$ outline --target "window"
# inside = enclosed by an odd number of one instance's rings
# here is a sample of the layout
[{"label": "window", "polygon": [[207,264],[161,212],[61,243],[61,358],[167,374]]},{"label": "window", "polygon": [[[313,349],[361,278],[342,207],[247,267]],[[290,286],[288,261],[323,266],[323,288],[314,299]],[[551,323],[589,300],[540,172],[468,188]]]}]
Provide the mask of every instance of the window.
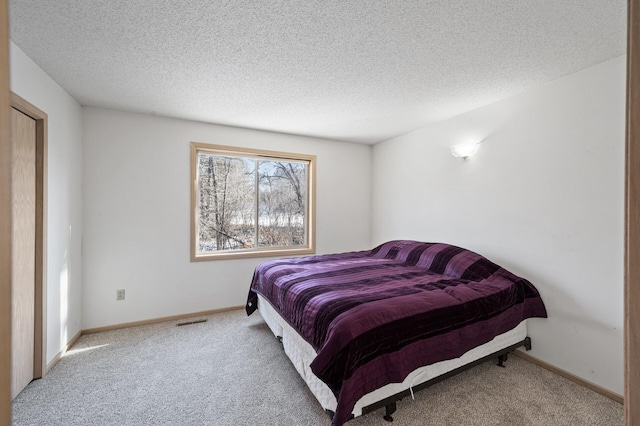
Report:
[{"label": "window", "polygon": [[315,156],[213,145],[191,142],[191,261],[225,258],[307,254],[315,253],[314,230]]}]

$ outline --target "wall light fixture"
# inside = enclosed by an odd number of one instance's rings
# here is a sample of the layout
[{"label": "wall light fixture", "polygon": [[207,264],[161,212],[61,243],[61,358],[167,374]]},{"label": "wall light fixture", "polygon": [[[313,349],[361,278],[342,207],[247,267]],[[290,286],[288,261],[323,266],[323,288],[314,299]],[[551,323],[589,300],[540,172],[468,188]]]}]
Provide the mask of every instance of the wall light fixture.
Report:
[{"label": "wall light fixture", "polygon": [[461,144],[455,145],[450,148],[450,151],[453,156],[457,158],[463,158],[465,161],[469,157],[473,155],[477,152],[479,148],[480,142],[466,142]]}]

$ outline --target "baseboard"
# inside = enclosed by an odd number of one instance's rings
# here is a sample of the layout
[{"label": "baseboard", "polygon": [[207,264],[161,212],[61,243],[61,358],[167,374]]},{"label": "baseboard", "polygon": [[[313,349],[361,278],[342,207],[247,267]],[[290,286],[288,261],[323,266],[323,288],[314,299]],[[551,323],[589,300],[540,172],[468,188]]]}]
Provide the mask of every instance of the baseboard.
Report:
[{"label": "baseboard", "polygon": [[73,337],[61,350],[53,359],[51,362],[46,365],[46,370],[42,376],[43,378],[51,369],[74,344],[76,343],[83,333],[82,331],[78,331]]},{"label": "baseboard", "polygon": [[541,367],[578,384],[615,401],[621,404],[624,404],[624,400],[623,396],[600,386],[583,379],[566,371],[556,367],[529,354],[520,350],[512,352],[517,356]]},{"label": "baseboard", "polygon": [[101,327],[93,328],[82,330],[82,334],[89,334],[120,329],[158,323],[174,321],[184,319],[221,313],[236,310],[244,309],[244,305],[240,306],[236,306],[217,309],[185,314],[176,315],[145,320],[132,322],[124,323]]}]

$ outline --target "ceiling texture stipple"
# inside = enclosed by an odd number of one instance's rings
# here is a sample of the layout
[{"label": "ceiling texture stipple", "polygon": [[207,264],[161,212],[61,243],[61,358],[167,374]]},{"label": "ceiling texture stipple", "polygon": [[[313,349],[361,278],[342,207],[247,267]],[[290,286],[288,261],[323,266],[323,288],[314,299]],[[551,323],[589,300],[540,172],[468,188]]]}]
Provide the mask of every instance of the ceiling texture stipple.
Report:
[{"label": "ceiling texture stipple", "polygon": [[313,1],[255,0],[210,1],[206,0],[10,0],[10,39],[81,104],[256,129],[373,144],[513,95],[626,53],[626,0],[416,0],[317,0]]}]

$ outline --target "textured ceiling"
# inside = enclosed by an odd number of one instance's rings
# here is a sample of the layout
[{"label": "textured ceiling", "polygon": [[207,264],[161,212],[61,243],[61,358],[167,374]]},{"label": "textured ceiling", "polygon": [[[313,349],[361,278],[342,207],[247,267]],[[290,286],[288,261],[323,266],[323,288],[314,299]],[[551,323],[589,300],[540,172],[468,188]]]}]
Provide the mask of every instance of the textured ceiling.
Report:
[{"label": "textured ceiling", "polygon": [[10,38],[81,104],[258,129],[368,143],[378,142],[442,119],[462,113],[626,53],[626,0],[418,0],[354,1],[236,0],[220,1],[198,0],[10,0]]}]

